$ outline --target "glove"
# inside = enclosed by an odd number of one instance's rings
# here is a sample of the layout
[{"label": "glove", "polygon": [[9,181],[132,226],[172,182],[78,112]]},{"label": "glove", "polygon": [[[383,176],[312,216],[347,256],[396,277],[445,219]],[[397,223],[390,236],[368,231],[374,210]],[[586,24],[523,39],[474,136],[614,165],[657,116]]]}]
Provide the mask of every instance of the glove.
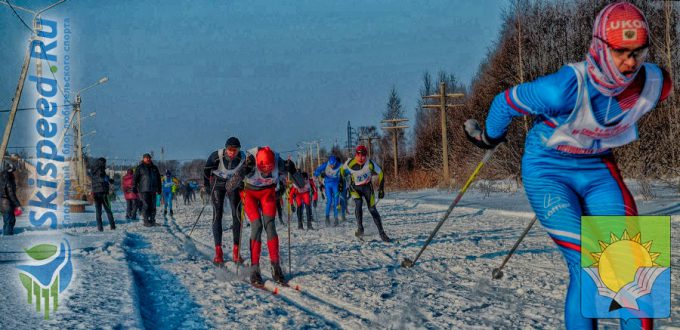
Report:
[{"label": "glove", "polygon": [[289,159],[287,159],[284,163],[284,170],[287,172],[292,174],[296,172],[296,170],[295,165],[293,161]]},{"label": "glove", "polygon": [[381,188],[378,192],[378,197],[381,199],[383,199],[385,194],[384,195],[384,190],[382,189]]},{"label": "glove", "polygon": [[291,205],[291,210],[292,212],[296,212],[296,208],[295,205]]},{"label": "glove", "polygon": [[494,139],[489,137],[482,129],[479,123],[474,119],[468,119],[464,124],[464,130],[467,138],[475,145],[480,148],[485,149],[492,149],[501,143],[506,142],[505,135]]},{"label": "glove", "polygon": [[20,207],[16,207],[14,210],[14,214],[15,216],[19,216],[22,215],[23,211],[24,210]]},{"label": "glove", "polygon": [[317,206],[317,200],[314,200],[313,203],[313,207],[316,208]]}]

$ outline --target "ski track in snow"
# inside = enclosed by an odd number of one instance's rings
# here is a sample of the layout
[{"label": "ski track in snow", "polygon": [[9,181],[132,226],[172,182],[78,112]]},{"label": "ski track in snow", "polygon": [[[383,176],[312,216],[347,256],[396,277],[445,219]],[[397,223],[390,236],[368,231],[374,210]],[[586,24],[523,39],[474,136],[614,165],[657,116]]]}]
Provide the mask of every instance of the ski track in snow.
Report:
[{"label": "ski track in snow", "polygon": [[[499,265],[533,215],[522,193],[492,193],[490,197],[473,190],[466,195],[413,268],[406,269],[399,266],[404,257],[413,258],[456,194],[433,190],[392,193],[378,205],[388,235],[398,242],[389,244],[381,242],[369,213],[364,211],[365,243],[354,237],[355,223],[352,206],[346,222],[326,229],[322,220],[315,219],[315,230],[299,230],[292,215],[292,284],[301,286],[301,291],[280,287],[277,295],[247,285],[248,269],[229,262],[223,269],[212,265],[213,247],[209,205],[190,238],[188,234],[200,210],[201,205],[185,206],[177,202],[175,217],[163,218],[161,208],[157,220],[162,226],[151,228],[141,227],[141,221],[117,221],[118,230],[98,233],[94,227],[94,213],[81,214],[65,235],[72,243],[76,276],[66,293],[60,297],[62,304],[49,321],[44,321],[26,301],[25,292],[18,282],[15,267],[25,259],[20,250],[48,232],[28,230],[26,217],[18,219],[19,235],[0,239],[0,269],[9,276],[0,277],[0,286],[12,288],[9,296],[19,311],[12,317],[0,312],[0,328],[21,328],[28,326],[46,328],[170,329],[237,328],[414,329],[563,328],[563,299],[568,277],[561,255],[540,225],[535,225],[504,270],[502,280],[491,280],[491,270]],[[680,213],[677,195],[660,188],[658,199],[650,202],[638,201],[642,214]],[[672,319],[656,321],[657,328],[670,328],[674,319],[680,319],[680,283],[677,278],[673,278]],[[277,223],[282,267],[288,276],[287,227]],[[226,260],[231,260],[230,212],[225,212],[223,242]],[[271,279],[267,249],[264,243],[261,267],[264,279]],[[247,259],[250,228],[243,226],[242,255]],[[672,222],[673,235],[680,234],[680,216],[674,215]],[[601,320],[602,329],[619,328],[616,320]],[[114,203],[114,216],[124,218],[123,203]],[[671,257],[675,266],[680,261],[677,253]],[[319,205],[318,214],[323,217],[323,206]]]}]

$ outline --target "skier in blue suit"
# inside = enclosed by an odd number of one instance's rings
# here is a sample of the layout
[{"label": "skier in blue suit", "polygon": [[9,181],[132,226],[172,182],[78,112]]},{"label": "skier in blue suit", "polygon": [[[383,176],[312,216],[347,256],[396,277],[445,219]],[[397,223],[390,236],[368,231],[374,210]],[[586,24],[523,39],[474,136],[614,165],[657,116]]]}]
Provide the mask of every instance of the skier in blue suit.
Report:
[{"label": "skier in blue suit", "polygon": [[[338,208],[339,196],[340,194],[338,185],[340,180],[340,172],[341,164],[334,155],[331,155],[328,161],[320,165],[314,172],[314,176],[323,178],[325,187],[326,197],[325,221],[326,225],[330,225],[330,219],[329,221],[331,207],[333,209],[334,215],[334,225],[338,226]],[[343,222],[345,219],[345,210],[343,207],[341,215],[342,214]]]},{"label": "skier in blue suit", "polygon": [[[585,61],[564,66],[557,72],[511,88],[495,97],[486,120],[486,131],[473,119],[465,123],[466,134],[473,143],[482,148],[490,149],[502,142],[512,118],[518,116],[534,116],[536,120],[525,141],[525,151],[522,161],[522,177],[528,200],[541,223],[565,257],[570,276],[565,307],[566,329],[597,329],[597,319],[583,318],[580,307],[581,293],[580,283],[581,215],[638,215],[633,197],[624,182],[612,154],[612,149],[638,140],[637,121],[668,96],[672,88],[669,74],[654,64],[645,62],[649,41],[649,32],[644,14],[635,6],[624,1],[607,5],[598,15],[595,21],[591,45]],[[632,319],[627,322],[621,321],[622,328],[652,329],[652,319]]]}]

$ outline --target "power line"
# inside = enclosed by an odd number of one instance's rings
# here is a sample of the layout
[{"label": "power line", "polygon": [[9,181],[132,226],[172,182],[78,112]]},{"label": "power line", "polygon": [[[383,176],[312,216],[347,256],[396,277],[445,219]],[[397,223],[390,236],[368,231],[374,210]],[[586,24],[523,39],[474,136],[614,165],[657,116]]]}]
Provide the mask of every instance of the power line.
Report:
[{"label": "power line", "polygon": [[[35,107],[31,107],[27,108],[18,108],[17,111],[38,110],[37,109],[39,108]],[[12,110],[10,109],[2,109],[1,108],[0,113],[4,113],[9,112]],[[60,105],[57,105],[57,107],[65,107],[72,106],[72,104],[64,104]]]},{"label": "power line", "polygon": [[28,25],[20,16],[16,11],[12,5],[10,1],[11,0],[6,0],[6,2],[9,6],[14,14],[32,34],[34,33],[33,29],[30,27]]}]

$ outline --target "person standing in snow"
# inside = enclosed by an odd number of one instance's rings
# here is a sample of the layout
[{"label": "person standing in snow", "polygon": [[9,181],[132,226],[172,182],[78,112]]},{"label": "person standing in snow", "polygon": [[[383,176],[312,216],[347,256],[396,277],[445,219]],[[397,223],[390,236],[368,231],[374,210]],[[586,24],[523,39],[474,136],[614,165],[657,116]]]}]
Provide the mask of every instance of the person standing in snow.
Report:
[{"label": "person standing in snow", "polygon": [[307,229],[309,230],[313,229],[312,224],[313,219],[310,199],[316,202],[318,198],[318,193],[315,185],[312,179],[311,180],[306,172],[302,172],[301,174],[303,181],[303,185],[300,186],[295,183],[293,183],[289,193],[289,201],[293,213],[297,211],[298,225],[298,229],[303,229],[303,207],[307,213]]},{"label": "person standing in snow", "polygon": [[204,168],[204,186],[209,188],[212,192],[211,201],[213,208],[213,234],[215,249],[215,256],[213,261],[219,264],[224,262],[222,247],[222,233],[223,235],[222,222],[225,196],[228,199],[231,211],[232,222],[233,248],[233,261],[237,263],[244,263],[240,253],[241,231],[241,212],[242,208],[241,201],[242,184],[232,189],[227,189],[226,184],[245,164],[246,156],[245,152],[241,151],[241,145],[239,139],[235,137],[229,137],[226,142],[224,148],[212,152],[209,157]]},{"label": "person standing in snow", "polygon": [[0,210],[3,214],[3,235],[9,236],[14,234],[14,228],[16,221],[16,217],[22,214],[23,210],[16,195],[16,184],[14,175],[15,167],[12,163],[7,163],[7,164],[0,174]]},{"label": "person standing in snow", "polygon": [[[325,216],[325,222],[327,226],[330,224],[329,218],[331,209],[333,209],[334,215],[334,225],[338,226],[338,203],[340,195],[339,190],[340,173],[341,165],[335,156],[331,155],[328,160],[328,161],[320,165],[314,172],[314,176],[319,178],[319,181],[323,180],[325,188],[326,201]],[[343,208],[341,213],[343,221],[345,221],[345,213]]]},{"label": "person standing in snow", "polygon": [[138,196],[136,188],[134,184],[134,178],[133,169],[129,168],[121,181],[121,189],[124,193],[124,197],[126,201],[126,219],[133,220],[137,220],[137,214]]},{"label": "person standing in snow", "polygon": [[189,181],[187,181],[183,184],[183,188],[182,191],[183,195],[184,205],[190,205],[191,203],[191,195],[193,190],[191,186]]},{"label": "person standing in snow", "polygon": [[279,253],[279,241],[275,226],[276,202],[276,186],[279,176],[289,174],[298,186],[303,185],[302,177],[297,173],[294,163],[289,160],[284,161],[267,146],[250,149],[248,153],[245,165],[231,178],[227,184],[228,189],[233,189],[244,182],[243,201],[245,211],[252,224],[250,244],[252,270],[250,278],[252,285],[263,285],[259,264],[261,248],[261,235],[264,227],[267,235],[267,241],[274,282],[285,283],[286,281],[280,266]]},{"label": "person standing in snow", "polygon": [[358,228],[355,234],[358,238],[364,235],[363,220],[363,202],[362,198],[365,199],[370,213],[378,230],[381,239],[386,242],[391,242],[391,240],[386,234],[383,228],[381,217],[376,208],[376,201],[372,181],[372,175],[378,175],[378,198],[384,198],[384,180],[383,173],[380,167],[372,160],[367,159],[368,152],[366,146],[360,145],[356,147],[355,157],[347,160],[342,166],[340,175],[343,177],[349,177],[349,186],[350,194],[355,202],[355,214]]},{"label": "person standing in snow", "polygon": [[164,178],[163,178],[161,183],[162,189],[162,194],[164,202],[164,210],[163,215],[166,216],[169,208],[171,218],[174,214],[173,209],[173,201],[174,197],[177,187],[177,179],[173,177],[169,169],[166,169]]},{"label": "person standing in snow", "polygon": [[[581,255],[581,215],[638,215],[634,199],[624,182],[611,150],[637,140],[637,121],[645,114],[653,110],[657,103],[667,98],[672,88],[669,73],[654,64],[645,62],[650,40],[648,25],[643,13],[631,3],[617,2],[608,5],[601,10],[595,19],[591,43],[585,61],[566,65],[557,72],[511,88],[495,97],[486,120],[486,131],[474,119],[465,122],[465,133],[474,144],[485,149],[493,148],[502,142],[513,117],[532,115],[539,119],[527,135],[522,163],[522,175],[527,198],[541,223],[565,257],[570,279],[566,296],[565,319],[566,329],[597,329],[597,319],[583,318],[580,307],[581,295],[580,267]],[[630,319],[622,328],[653,329],[652,319]],[[558,208],[545,200],[562,200]]]},{"label": "person standing in snow", "polygon": [[155,219],[156,213],[156,196],[161,193],[161,175],[156,165],[152,161],[150,154],[147,153],[143,155],[143,160],[137,167],[134,172],[134,180],[136,188],[140,195],[143,207],[142,213],[143,211],[144,227],[150,227],[156,225]]},{"label": "person standing in snow", "polygon": [[109,197],[110,186],[114,181],[108,177],[106,173],[106,158],[98,158],[95,163],[94,167],[90,169],[91,185],[92,193],[95,204],[97,228],[99,231],[103,231],[102,214],[102,206],[107,214],[107,216],[111,230],[115,230],[116,227],[113,215],[111,209],[111,205]]}]

